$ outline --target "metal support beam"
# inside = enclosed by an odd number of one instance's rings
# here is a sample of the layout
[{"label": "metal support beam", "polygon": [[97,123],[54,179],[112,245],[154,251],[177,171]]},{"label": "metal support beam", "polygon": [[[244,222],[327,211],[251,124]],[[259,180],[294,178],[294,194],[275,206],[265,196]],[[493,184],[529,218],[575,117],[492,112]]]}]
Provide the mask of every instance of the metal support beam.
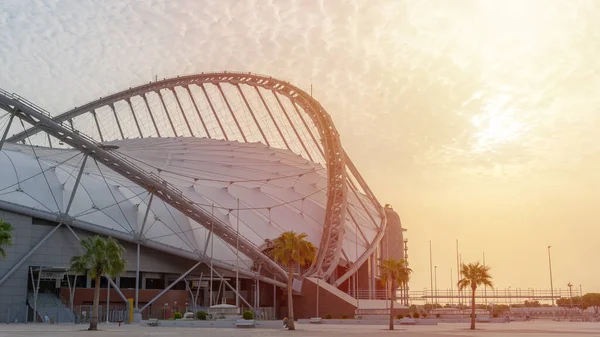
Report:
[{"label": "metal support beam", "polygon": [[160,297],[188,275],[190,273],[194,270],[201,264],[204,262],[202,261],[198,261],[194,266],[189,269],[177,279],[173,282],[167,287],[158,294],[139,310],[141,312],[149,306]]},{"label": "metal support beam", "polygon": [[140,264],[140,245],[139,241],[137,245],[136,256],[136,274],[135,295],[135,309],[139,309],[139,284]]},{"label": "metal support beam", "polygon": [[62,223],[60,223],[56,226],[47,234],[32,248],[3,276],[0,280],[0,285],[4,283],[32,254],[34,254],[41,245],[54,233],[61,227]]},{"label": "metal support beam", "polygon": [[157,90],[156,93],[157,93],[159,97],[164,110],[170,124],[173,132],[174,132],[175,137],[178,137],[178,135],[173,123],[170,115],[165,103],[161,92],[159,91],[161,90]]},{"label": "metal support beam", "polygon": [[147,222],[147,220],[151,207],[151,205],[153,201],[154,194],[150,194],[150,199],[147,205],[147,209],[144,216],[141,229],[140,230],[137,234],[138,234],[138,240],[139,240],[143,237],[144,233],[145,226]]},{"label": "metal support beam", "polygon": [[114,282],[109,275],[104,275],[108,281],[109,283],[115,290],[123,300],[125,303],[129,303],[127,299],[121,291],[120,289]]},{"label": "metal support beam", "polygon": [[[117,114],[113,103],[109,103],[111,104],[108,104],[112,111],[118,127],[120,134],[122,139],[125,139],[121,124]],[[74,131],[74,128],[73,129]]]},{"label": "metal support beam", "polygon": [[191,136],[194,137],[195,137],[194,133],[191,127],[187,117],[181,103],[176,91],[175,90],[174,88],[170,88],[170,89],[175,97],[177,103],[182,115],[187,126]]},{"label": "metal support beam", "polygon": [[203,84],[199,84],[199,86],[202,90],[214,116],[217,121],[220,128],[225,139],[225,140],[229,140],[228,136],[225,131],[219,118],[214,107],[210,98]]},{"label": "metal support beam", "polygon": [[160,132],[158,128],[154,117],[151,109],[148,102],[147,98],[145,94],[141,94],[143,95],[140,95],[144,101],[150,117],[156,132],[158,137],[161,137]]},{"label": "metal support beam", "polygon": [[247,142],[246,136],[245,135],[230,105],[227,98],[222,89],[221,85],[218,83],[214,85],[216,85],[230,113],[233,118],[236,125],[245,143],[246,142]]},{"label": "metal support beam", "polygon": [[0,150],[2,150],[3,145],[7,137],[9,130],[11,126],[16,113],[14,111],[10,113],[10,117],[5,130],[4,131],[1,139],[0,140]]},{"label": "metal support beam", "polygon": [[104,138],[98,121],[96,111],[94,110],[92,110],[91,113],[95,122],[97,130],[99,134],[102,143],[103,141],[104,143]]},{"label": "metal support beam", "polygon": [[291,149],[280,128],[278,123],[276,122],[272,113],[269,107],[263,97],[258,87],[253,87],[255,88],[258,95],[270,117],[277,130],[285,145],[288,150],[292,150]]},{"label": "metal support beam", "polygon": [[191,92],[188,85],[183,86],[185,87],[194,107],[195,110],[201,122],[206,134],[208,138],[211,138],[211,136],[198,108],[197,104],[194,97]]},{"label": "metal support beam", "polygon": [[295,110],[302,122],[305,127],[305,128],[311,137],[314,143],[317,147],[321,155],[325,158],[324,153],[324,152],[321,146],[319,146],[320,142],[317,139],[312,131],[309,127],[302,114],[299,110],[296,103],[290,99],[289,99]]},{"label": "metal support beam", "polygon": [[271,91],[277,102],[281,110],[286,117],[300,143],[311,161],[314,161],[311,155],[302,139],[299,134],[293,122],[292,122],[290,117],[278,96],[275,91]]},{"label": "metal support beam", "polygon": [[264,132],[257,119],[253,110],[249,104],[239,84],[234,85],[236,86],[243,100],[253,119],[262,136],[263,140],[265,141],[266,145],[270,147],[270,144]]},{"label": "metal support beam", "polygon": [[106,323],[109,323],[109,319],[110,305],[110,289],[111,285],[112,284],[108,283],[107,290],[107,297],[106,314]]},{"label": "metal support beam", "polygon": [[215,269],[211,267],[211,269],[217,276],[230,290],[234,292],[236,296],[244,302],[248,307],[252,308],[252,307],[248,301],[237,291],[237,289],[230,285],[230,283],[218,272]]},{"label": "metal support beam", "polygon": [[129,98],[125,99],[125,100],[128,104],[130,110],[134,120],[134,122],[136,126],[140,136],[140,138],[144,138],[143,135],[142,131],[138,122],[138,120],[132,105],[131,103],[131,99]]}]

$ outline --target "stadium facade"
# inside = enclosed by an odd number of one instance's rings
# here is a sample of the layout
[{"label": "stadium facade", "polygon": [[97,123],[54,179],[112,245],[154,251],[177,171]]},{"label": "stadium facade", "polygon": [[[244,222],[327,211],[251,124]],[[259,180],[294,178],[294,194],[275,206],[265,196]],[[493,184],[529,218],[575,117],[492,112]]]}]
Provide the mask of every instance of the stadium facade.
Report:
[{"label": "stadium facade", "polygon": [[[130,300],[143,317],[165,318],[186,308],[205,308],[224,303],[251,309],[266,318],[281,317],[286,311],[285,282],[288,271],[270,257],[271,241],[284,231],[304,232],[319,251],[313,264],[295,272],[296,312],[299,318],[352,315],[358,310],[379,309],[384,295],[378,276],[380,261],[386,257],[405,258],[405,243],[399,216],[389,207],[382,207],[342,147],[339,134],[326,110],[310,95],[287,82],[255,74],[226,72],[201,74],[156,81],[108,96],[55,116],[20,96],[0,90],[0,169],[0,217],[14,225],[14,246],[6,248],[7,258],[0,262],[0,320],[19,321],[47,316],[57,321],[86,319],[92,299],[93,281],[85,275],[74,275],[68,268],[71,257],[81,254],[79,239],[96,234],[117,238],[126,248],[127,271],[113,280],[103,277],[101,300],[103,308],[110,307],[107,318],[117,321]],[[315,304],[317,295],[321,304],[317,314]]]}]

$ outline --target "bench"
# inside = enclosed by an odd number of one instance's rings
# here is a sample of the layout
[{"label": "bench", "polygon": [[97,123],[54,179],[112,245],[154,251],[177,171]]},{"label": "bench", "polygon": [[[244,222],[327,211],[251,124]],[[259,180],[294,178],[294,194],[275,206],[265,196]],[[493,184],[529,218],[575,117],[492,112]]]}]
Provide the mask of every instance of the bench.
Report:
[{"label": "bench", "polygon": [[409,318],[405,317],[400,320],[400,324],[403,325],[414,325],[416,324],[416,320],[412,318]]},{"label": "bench", "polygon": [[150,318],[148,321],[147,325],[152,326],[159,326],[160,323],[159,323],[158,319],[154,318]]},{"label": "bench", "polygon": [[321,324],[322,322],[322,318],[320,317],[312,317],[314,318],[310,318],[309,323],[314,324]]},{"label": "bench", "polygon": [[254,328],[255,326],[255,320],[251,320],[239,319],[235,321],[235,326],[239,328]]}]

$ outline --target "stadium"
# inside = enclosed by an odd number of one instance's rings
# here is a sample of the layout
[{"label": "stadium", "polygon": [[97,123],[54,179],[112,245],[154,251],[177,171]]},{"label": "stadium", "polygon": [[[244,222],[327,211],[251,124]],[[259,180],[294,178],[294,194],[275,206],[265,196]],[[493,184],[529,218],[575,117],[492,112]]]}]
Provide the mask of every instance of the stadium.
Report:
[{"label": "stadium", "polygon": [[[294,306],[296,318],[352,316],[386,311],[385,291],[379,279],[379,263],[387,257],[406,258],[406,247],[400,218],[391,207],[381,205],[345,151],[331,116],[310,94],[287,82],[257,74],[224,72],[193,75],[155,81],[107,96],[60,114],[52,114],[24,98],[0,89],[0,217],[13,225],[13,246],[5,248],[8,257],[0,263],[0,320],[23,322],[48,318],[57,322],[82,322],[89,318],[94,282],[85,275],[76,275],[68,269],[70,258],[81,254],[79,239],[92,235],[112,236],[126,248],[127,271],[113,279],[102,278],[100,299],[102,320],[127,320],[134,311],[140,319],[172,317],[175,312],[204,310],[217,313],[218,308],[250,309],[263,319],[282,318],[287,313],[286,292],[287,270],[271,257],[272,240],[288,229],[305,234],[318,249],[314,264],[294,271]],[[399,304],[406,304],[408,289],[402,289]]]}]

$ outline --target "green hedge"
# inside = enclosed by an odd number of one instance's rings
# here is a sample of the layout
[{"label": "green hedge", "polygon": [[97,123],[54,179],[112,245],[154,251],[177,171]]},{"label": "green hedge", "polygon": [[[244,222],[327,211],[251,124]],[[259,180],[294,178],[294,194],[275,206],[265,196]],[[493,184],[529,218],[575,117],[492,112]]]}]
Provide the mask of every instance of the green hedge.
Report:
[{"label": "green hedge", "polygon": [[243,319],[248,320],[253,320],[254,318],[254,313],[251,311],[250,310],[246,310],[245,312],[244,310],[242,317],[243,315]]},{"label": "green hedge", "polygon": [[206,320],[207,318],[207,313],[203,311],[198,311],[196,314],[197,319],[200,320]]}]

